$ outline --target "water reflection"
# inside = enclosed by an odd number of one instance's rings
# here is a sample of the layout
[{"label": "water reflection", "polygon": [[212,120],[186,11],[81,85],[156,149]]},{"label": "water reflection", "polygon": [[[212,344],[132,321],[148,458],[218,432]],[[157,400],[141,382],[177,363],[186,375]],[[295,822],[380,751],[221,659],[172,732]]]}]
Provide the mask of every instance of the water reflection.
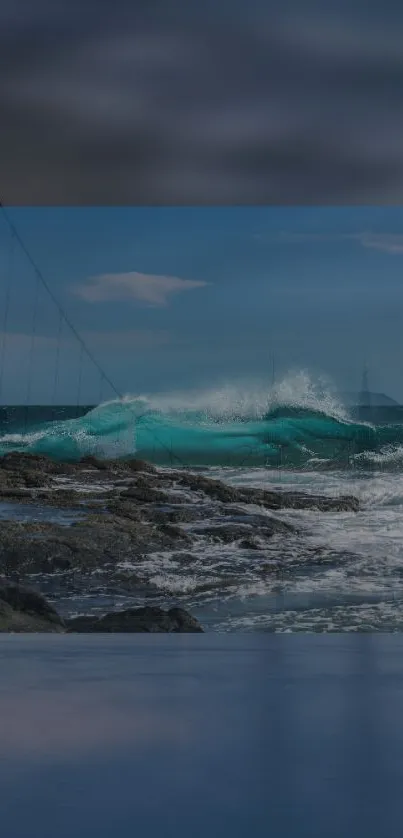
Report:
[{"label": "water reflection", "polygon": [[0,641],[0,820],[6,838],[70,836],[127,838],[136,834],[169,838],[185,831],[192,836],[286,836],[291,838],[376,837],[402,834],[403,734],[402,712],[403,636],[213,636],[181,637],[74,637],[4,636]]}]

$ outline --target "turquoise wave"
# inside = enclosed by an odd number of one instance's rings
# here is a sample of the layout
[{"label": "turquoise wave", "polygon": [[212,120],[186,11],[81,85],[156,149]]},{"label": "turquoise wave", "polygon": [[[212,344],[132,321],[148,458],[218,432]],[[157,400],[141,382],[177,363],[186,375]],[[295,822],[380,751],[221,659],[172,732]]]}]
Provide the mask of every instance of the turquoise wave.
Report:
[{"label": "turquoise wave", "polygon": [[0,456],[12,450],[47,455],[57,460],[72,461],[89,454],[107,459],[119,457],[138,456],[160,465],[218,466],[263,466],[299,468],[329,468],[370,467],[400,468],[403,464],[403,423],[375,426],[351,420],[346,416],[297,405],[276,405],[258,415],[211,412],[180,407],[173,409],[157,409],[144,398],[102,404],[76,419],[30,424],[22,430],[1,434],[0,439]]}]

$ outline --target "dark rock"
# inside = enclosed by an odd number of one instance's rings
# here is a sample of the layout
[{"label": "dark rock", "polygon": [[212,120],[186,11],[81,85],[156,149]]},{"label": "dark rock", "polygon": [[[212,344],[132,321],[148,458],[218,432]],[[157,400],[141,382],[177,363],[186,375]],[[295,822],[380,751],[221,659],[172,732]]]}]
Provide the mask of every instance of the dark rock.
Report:
[{"label": "dark rock", "polygon": [[136,523],[142,521],[142,516],[141,511],[138,506],[134,504],[129,500],[124,501],[118,500],[113,500],[107,505],[108,512],[117,517],[125,518]]},{"label": "dark rock", "polygon": [[[251,528],[249,524],[235,523],[222,523],[191,528],[194,535],[204,535],[204,536],[220,542],[229,544],[251,536]],[[259,528],[259,534],[267,538],[271,538],[274,534],[281,533],[288,534],[293,531],[292,527],[284,522],[273,519],[267,519],[264,525]]]},{"label": "dark rock", "polygon": [[42,595],[36,591],[3,580],[0,584],[0,632],[45,632],[64,633],[67,629],[69,633],[97,632],[114,633],[154,633],[158,632],[181,633],[199,633],[204,632],[198,621],[184,609],[175,607],[166,611],[157,607],[133,608],[118,612],[108,613],[100,617],[88,615],[75,618],[64,621]]},{"label": "dark rock", "polygon": [[38,474],[67,474],[72,472],[74,468],[71,464],[55,461],[45,456],[19,452],[10,452],[0,457],[0,469],[11,471],[21,474],[27,471],[32,473],[33,469]]},{"label": "dark rock", "polygon": [[103,463],[106,469],[112,474],[126,474],[129,476],[134,473],[149,474],[158,474],[157,468],[150,463],[137,458],[132,459],[124,457],[124,458],[115,459],[102,461],[98,461],[98,463]]},{"label": "dark rock", "polygon": [[[87,457],[76,463],[55,463],[45,457],[23,454],[9,454],[0,459],[0,496],[16,500],[20,497],[26,503],[75,508],[87,514],[67,527],[61,523],[0,521],[0,572],[17,581],[42,573],[47,584],[78,592],[115,590],[140,591],[142,596],[156,597],[149,555],[167,550],[172,555],[176,549],[178,573],[182,562],[196,560],[191,556],[192,546],[203,538],[225,543],[237,542],[245,550],[264,550],[266,540],[275,535],[297,534],[295,527],[264,510],[289,509],[317,509],[325,511],[358,510],[358,501],[353,497],[332,498],[275,490],[228,486],[222,482],[190,470],[157,469],[140,460],[99,461],[94,457]],[[180,524],[192,523],[190,532]]]},{"label": "dark rock", "polygon": [[160,632],[179,633],[199,633],[204,632],[198,621],[182,608],[172,608],[166,611],[158,607],[149,607],[127,609],[119,612],[108,613],[100,617],[96,616],[83,616],[67,620],[67,628],[69,633],[95,633],[156,633]]},{"label": "dark rock", "polygon": [[51,573],[56,571],[69,569],[74,561],[74,541],[71,545],[65,537],[67,528],[52,524],[22,524],[11,522],[0,522],[0,572],[8,574],[15,572],[20,574],[29,573]]},{"label": "dark rock", "polygon": [[[43,456],[12,452],[0,457],[0,496],[33,499],[40,496],[46,503],[51,502],[46,489],[52,492],[52,480],[59,475],[72,475],[75,479],[87,483],[96,477],[98,471],[104,472],[105,489],[116,495],[120,491],[115,478],[136,475],[135,483],[119,493],[121,497],[146,505],[168,502],[180,506],[183,502],[181,497],[171,492],[175,487],[182,486],[224,504],[241,503],[259,505],[268,509],[317,509],[323,511],[357,511],[359,507],[358,499],[349,496],[336,498],[307,495],[303,493],[229,486],[222,482],[193,471],[157,470],[153,465],[137,459],[102,461],[90,455],[75,463],[60,463]],[[57,492],[61,503],[66,503],[65,490]],[[71,488],[70,495],[74,500]]]},{"label": "dark rock", "polygon": [[116,511],[94,512],[68,526],[56,523],[0,521],[0,571],[8,575],[18,572],[20,579],[23,574],[71,572],[79,574],[105,570],[108,580],[112,577],[114,568],[123,562],[133,563],[152,552],[174,547],[177,540],[181,545],[189,540],[187,535],[174,527],[159,528],[150,520],[145,520],[138,514],[131,514],[126,505],[118,502]]},{"label": "dark rock", "polygon": [[2,485],[0,488],[0,497],[22,499],[29,499],[34,497],[34,493],[30,489],[13,486],[6,486]]},{"label": "dark rock", "polygon": [[170,523],[174,524],[187,523],[192,523],[200,520],[207,516],[210,511],[213,514],[212,508],[208,509],[195,504],[190,506],[179,506],[178,508],[168,509],[158,509],[150,510],[148,513],[155,523]]},{"label": "dark rock", "polygon": [[175,476],[179,484],[185,486],[193,491],[199,491],[224,503],[235,502],[238,498],[238,490],[228,486],[220,481],[211,478],[207,478],[203,475],[184,472],[176,472]]},{"label": "dark rock", "polygon": [[14,571],[20,574],[37,573],[52,573],[69,570],[81,573],[112,566],[124,561],[132,561],[146,552],[172,544],[172,539],[141,521],[133,521],[108,514],[93,514],[82,520],[74,523],[70,527],[49,523],[28,523],[20,524],[14,521],[0,521],[0,571],[8,575]]},{"label": "dark rock", "polygon": [[78,465],[85,468],[92,468],[98,470],[107,471],[109,467],[107,462],[99,459],[92,455],[88,455],[81,458]]},{"label": "dark rock", "polygon": [[142,472],[152,474],[157,474],[157,468],[152,464],[140,459],[134,459],[130,460],[124,460],[121,465],[130,472]]},{"label": "dark rock", "polygon": [[277,510],[282,509],[309,510],[317,510],[327,512],[331,511],[335,512],[346,511],[358,511],[359,507],[359,502],[354,496],[342,496],[334,498],[326,496],[318,496],[299,493],[248,489],[244,489],[243,494],[244,502],[260,504],[265,508]]},{"label": "dark rock", "polygon": [[317,509],[323,511],[358,511],[360,502],[353,496],[343,496],[336,498],[275,490],[271,491],[262,489],[230,487],[218,480],[214,480],[198,474],[175,472],[178,482],[194,491],[199,491],[223,503],[240,503],[260,505],[269,509]]},{"label": "dark rock", "polygon": [[172,524],[166,523],[168,524],[162,524],[159,528],[160,532],[174,540],[182,541],[188,543],[192,542],[191,536],[186,533],[178,526]]},{"label": "dark rock", "polygon": [[54,609],[41,594],[19,585],[3,582],[0,586],[0,632],[62,632],[66,629],[64,622]]},{"label": "dark rock", "polygon": [[243,539],[239,542],[239,546],[243,549],[248,550],[253,550],[253,551],[262,549],[261,544],[252,536]]},{"label": "dark rock", "polygon": [[39,474],[34,471],[25,471],[23,475],[24,482],[27,488],[43,488],[44,485],[49,486],[50,482],[49,477],[46,478],[43,474]]},{"label": "dark rock", "polygon": [[125,499],[128,498],[137,501],[141,504],[158,503],[162,503],[168,499],[167,494],[159,489],[155,489],[149,486],[143,486],[135,485],[120,493],[120,497]]}]

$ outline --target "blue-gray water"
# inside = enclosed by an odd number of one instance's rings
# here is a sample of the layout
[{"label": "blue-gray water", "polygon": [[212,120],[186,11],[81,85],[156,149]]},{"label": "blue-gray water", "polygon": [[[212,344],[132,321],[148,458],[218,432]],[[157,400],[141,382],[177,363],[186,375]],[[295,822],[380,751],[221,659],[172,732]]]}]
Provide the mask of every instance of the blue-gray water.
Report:
[{"label": "blue-gray water", "polygon": [[403,718],[403,636],[276,637],[267,635],[146,637],[132,636],[4,636],[0,640],[0,819],[2,835],[13,838],[130,838],[134,835],[171,838],[186,834],[195,838],[264,838],[395,838],[403,831]]}]

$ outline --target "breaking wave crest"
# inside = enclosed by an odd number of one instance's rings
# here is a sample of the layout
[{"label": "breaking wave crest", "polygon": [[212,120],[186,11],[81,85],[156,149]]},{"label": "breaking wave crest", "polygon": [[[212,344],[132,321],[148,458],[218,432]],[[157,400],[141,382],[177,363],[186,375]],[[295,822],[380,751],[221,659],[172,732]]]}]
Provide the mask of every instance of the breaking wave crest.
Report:
[{"label": "breaking wave crest", "polygon": [[23,429],[0,435],[0,455],[10,451],[22,451],[46,455],[61,460],[74,460],[89,454],[108,459],[125,456],[142,457],[158,464],[202,466],[267,466],[287,468],[370,468],[401,469],[403,465],[403,424],[372,425],[354,420],[326,387],[313,383],[305,373],[286,379],[268,392],[260,388],[241,389],[232,387],[193,393],[174,393],[155,396],[130,396],[100,405],[79,418],[28,425]]}]

